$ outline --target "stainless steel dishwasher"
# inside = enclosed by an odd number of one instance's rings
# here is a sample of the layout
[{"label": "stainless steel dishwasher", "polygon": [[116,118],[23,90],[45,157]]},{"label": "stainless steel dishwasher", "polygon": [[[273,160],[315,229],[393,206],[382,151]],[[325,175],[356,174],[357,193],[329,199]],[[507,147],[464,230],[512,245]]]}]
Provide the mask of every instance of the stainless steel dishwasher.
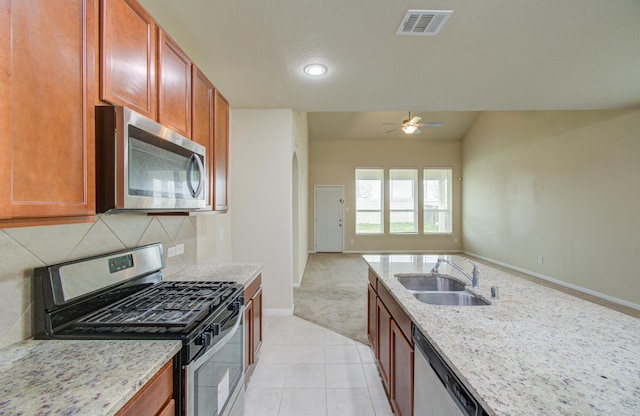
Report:
[{"label": "stainless steel dishwasher", "polygon": [[468,391],[435,350],[423,334],[414,326],[413,331],[413,337],[416,349],[420,353],[415,353],[414,357],[414,416],[489,416],[486,412]]}]

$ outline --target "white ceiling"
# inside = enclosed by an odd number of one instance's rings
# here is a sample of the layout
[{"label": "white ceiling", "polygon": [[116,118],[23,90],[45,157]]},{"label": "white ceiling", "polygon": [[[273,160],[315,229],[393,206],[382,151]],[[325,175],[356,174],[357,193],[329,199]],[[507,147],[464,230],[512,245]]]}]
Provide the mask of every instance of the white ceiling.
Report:
[{"label": "white ceiling", "polygon": [[[139,0],[187,52],[236,108],[286,108],[310,112],[380,112],[375,124],[404,120],[404,113],[398,117],[382,112],[417,112],[429,121],[443,121],[444,112],[495,110],[592,109],[640,107],[640,0],[268,0]],[[438,36],[399,36],[395,33],[408,9],[454,10]],[[327,76],[313,80],[302,73],[303,66],[313,62],[324,63],[329,69]]]}]

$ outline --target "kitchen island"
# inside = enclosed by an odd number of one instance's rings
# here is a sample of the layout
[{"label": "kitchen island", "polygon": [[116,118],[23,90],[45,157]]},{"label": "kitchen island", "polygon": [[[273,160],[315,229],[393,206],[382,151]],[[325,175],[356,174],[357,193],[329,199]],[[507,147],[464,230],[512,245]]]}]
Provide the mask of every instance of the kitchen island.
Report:
[{"label": "kitchen island", "polygon": [[[365,255],[364,259],[378,279],[388,290],[474,396],[491,415],[640,415],[640,320],[486,265],[480,265],[480,288],[475,292],[493,303],[486,306],[438,306],[420,302],[394,277],[398,273],[429,273],[439,257],[432,255]],[[448,265],[442,264],[439,273],[451,275],[463,281],[464,277]],[[465,268],[471,268],[460,256],[441,256]],[[500,286],[500,300],[490,299],[490,286]]]}]

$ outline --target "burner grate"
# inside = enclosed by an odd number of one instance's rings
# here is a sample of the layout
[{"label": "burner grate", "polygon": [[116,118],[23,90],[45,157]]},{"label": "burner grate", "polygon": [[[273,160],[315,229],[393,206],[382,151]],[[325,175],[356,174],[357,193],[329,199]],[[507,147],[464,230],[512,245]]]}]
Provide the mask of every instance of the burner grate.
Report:
[{"label": "burner grate", "polygon": [[125,331],[141,331],[141,327],[148,327],[146,331],[164,332],[168,330],[173,331],[190,325],[203,319],[226,299],[234,293],[234,282],[169,282],[165,281],[129,296],[117,303],[109,306],[76,321],[76,325],[83,326],[121,328]]}]

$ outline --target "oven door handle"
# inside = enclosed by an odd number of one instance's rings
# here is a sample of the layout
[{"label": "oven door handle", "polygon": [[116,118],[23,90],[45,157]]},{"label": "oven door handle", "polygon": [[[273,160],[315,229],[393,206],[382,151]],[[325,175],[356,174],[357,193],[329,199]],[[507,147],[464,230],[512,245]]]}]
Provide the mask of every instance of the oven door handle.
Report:
[{"label": "oven door handle", "polygon": [[196,358],[195,360],[188,364],[188,367],[192,369],[196,369],[200,367],[204,362],[208,361],[211,357],[213,355],[219,351],[231,337],[233,337],[237,331],[242,321],[244,314],[244,305],[240,305],[237,318],[235,323],[231,330],[222,338],[213,344],[213,346],[205,351],[204,354]]}]

